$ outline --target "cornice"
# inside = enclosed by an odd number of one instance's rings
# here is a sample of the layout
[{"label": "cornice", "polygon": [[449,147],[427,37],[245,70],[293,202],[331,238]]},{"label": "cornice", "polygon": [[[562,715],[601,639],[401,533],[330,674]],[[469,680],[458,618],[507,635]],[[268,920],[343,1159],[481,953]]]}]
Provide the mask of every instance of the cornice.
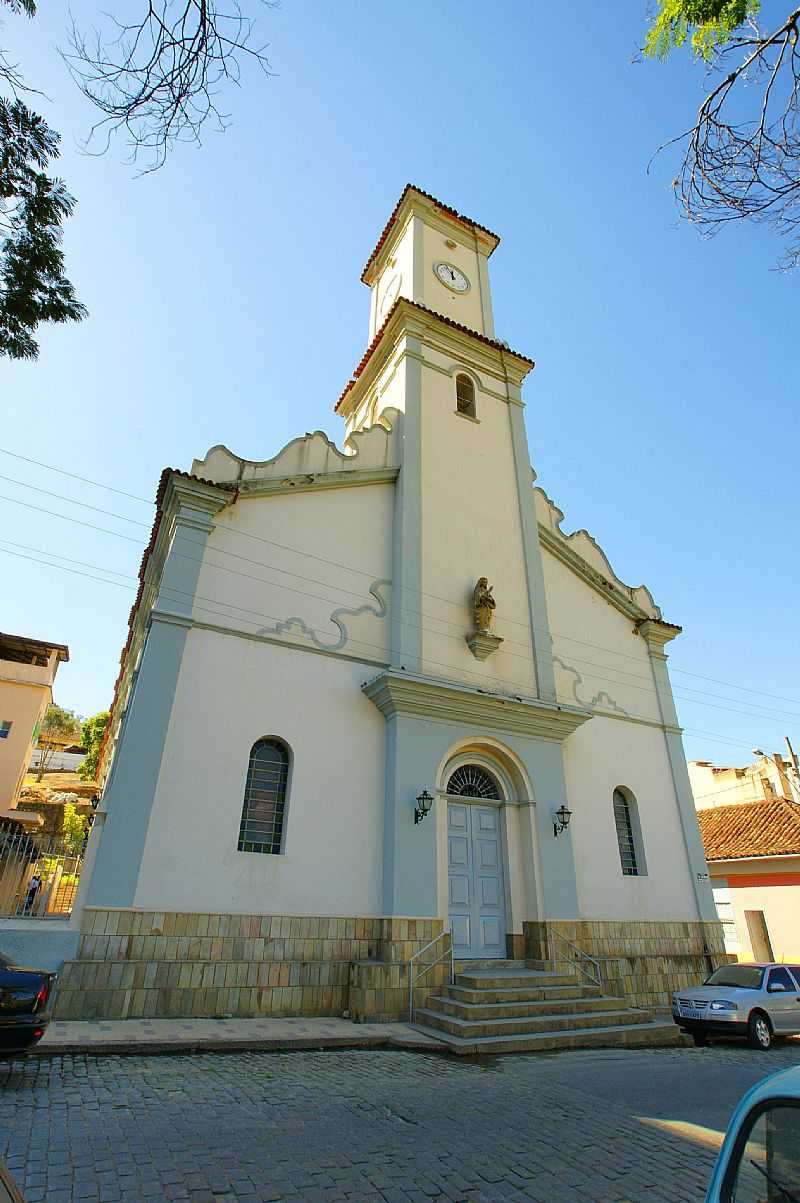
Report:
[{"label": "cornice", "polygon": [[659,620],[648,618],[637,623],[637,628],[639,632],[645,639],[650,647],[658,650],[681,633],[682,627]]},{"label": "cornice", "polygon": [[361,278],[364,283],[371,286],[412,216],[419,215],[430,225],[474,250],[477,244],[488,259],[501,240],[498,235],[422,190],[411,184],[407,184],[388,220],[364,269]]},{"label": "cornice", "polygon": [[308,492],[339,488],[350,488],[394,482],[399,475],[399,467],[390,467],[382,469],[363,469],[343,470],[332,473],[309,473],[272,480],[266,479],[240,482],[238,490],[240,500],[279,493]]},{"label": "cornice", "polygon": [[592,717],[591,712],[580,708],[544,702],[538,699],[491,694],[451,682],[389,671],[362,686],[363,691],[388,719],[402,714],[441,722],[465,724],[469,726],[562,742],[578,727]]},{"label": "cornice", "polygon": [[[335,411],[348,420],[385,366],[392,361],[404,339],[416,339],[424,347],[463,359],[478,371],[492,375],[498,380],[519,387],[534,365],[533,361],[497,341],[461,325],[404,297],[400,297],[395,302],[387,318],[365,353],[335,406]],[[412,348],[402,348],[404,354],[419,354]]]}]

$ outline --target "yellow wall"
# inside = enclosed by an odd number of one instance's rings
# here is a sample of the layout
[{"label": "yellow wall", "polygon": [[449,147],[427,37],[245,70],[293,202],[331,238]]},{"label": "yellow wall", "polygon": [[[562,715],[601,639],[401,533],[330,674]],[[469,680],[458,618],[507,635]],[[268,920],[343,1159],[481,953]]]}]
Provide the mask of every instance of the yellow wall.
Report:
[{"label": "yellow wall", "polygon": [[48,686],[0,680],[0,720],[11,721],[12,727],[8,737],[0,742],[0,808],[6,808],[15,804],[32,753],[34,728],[43,716],[52,695]]},{"label": "yellow wall", "polygon": [[[710,865],[712,886],[729,886],[737,934],[740,942],[739,960],[744,961],[755,959],[745,914],[748,910],[763,911],[774,956],[777,961],[800,961],[800,857],[776,857],[732,862],[718,862]],[[787,884],[770,884],[736,885],[737,879],[767,875],[787,878]]]}]

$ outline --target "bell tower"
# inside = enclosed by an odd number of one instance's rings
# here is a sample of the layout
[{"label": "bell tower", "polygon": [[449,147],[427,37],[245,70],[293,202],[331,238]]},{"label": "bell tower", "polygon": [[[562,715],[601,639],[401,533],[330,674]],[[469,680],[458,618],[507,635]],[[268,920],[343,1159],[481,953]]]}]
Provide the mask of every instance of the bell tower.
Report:
[{"label": "bell tower", "polygon": [[404,297],[489,338],[495,337],[487,260],[500,242],[498,236],[410,184],[405,189],[386,225],[361,277],[371,290],[370,342],[384,323],[399,297]]}]

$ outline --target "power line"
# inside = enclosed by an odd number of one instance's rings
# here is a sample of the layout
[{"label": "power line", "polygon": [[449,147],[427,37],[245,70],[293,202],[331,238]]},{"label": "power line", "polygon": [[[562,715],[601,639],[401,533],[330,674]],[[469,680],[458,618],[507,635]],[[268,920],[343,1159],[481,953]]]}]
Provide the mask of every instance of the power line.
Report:
[{"label": "power line", "polygon": [[[26,482],[24,483],[10,477],[0,475],[0,480],[2,480],[69,503],[108,516],[108,511],[104,508],[93,506],[89,504],[45,489]],[[149,529],[149,524],[120,515],[111,515],[120,520]]]},{"label": "power line", "polygon": [[[654,690],[654,685],[648,677],[609,665],[600,664],[595,661],[584,660],[571,654],[571,659],[577,664],[584,666],[588,665],[603,669],[605,674],[614,673],[648,682],[645,686],[638,686],[628,681],[613,680],[606,675],[584,671],[580,675],[600,681],[607,685],[625,688],[653,694]],[[337,604],[336,599],[326,597],[248,573],[243,572],[205,560],[201,557],[188,556],[180,552],[176,553],[182,557],[200,564],[206,563],[210,567],[216,570],[228,573],[294,593],[333,605]],[[752,706],[749,710],[736,709],[676,693],[674,696],[680,701],[739,714],[748,717],[754,717],[773,721],[778,717],[794,721],[800,720],[800,715],[791,714],[758,704],[758,710]],[[61,515],[56,512],[44,509],[16,499],[0,498],[11,501],[23,506],[93,529],[133,542],[143,542],[120,533],[85,522],[67,515]],[[456,635],[450,635],[445,632],[428,629],[428,633],[453,640],[460,644],[463,638],[463,633]],[[294,576],[299,575],[277,568],[272,565],[258,561],[247,561],[269,570],[274,570],[285,575]],[[506,650],[506,655],[533,665],[533,657],[528,656]],[[702,693],[708,697],[715,697],[724,702],[735,702],[739,700],[713,694],[706,691],[696,690],[692,692]],[[360,600],[364,597],[363,593],[357,594],[348,590],[339,590],[339,587],[327,582],[318,582],[328,587],[350,594]],[[39,554],[61,559],[69,559],[43,549],[27,548],[33,550]],[[248,607],[238,607],[234,604],[216,599],[216,604],[224,605],[231,609],[239,609],[247,611]],[[415,611],[405,611],[429,618],[433,621],[448,621],[438,619],[434,616]],[[82,562],[86,566],[101,572],[106,571],[112,571],[99,566]],[[200,546],[195,539],[180,536],[183,542]],[[614,654],[612,649],[604,649],[597,645],[585,644],[600,651],[606,650]],[[276,621],[281,621],[275,616],[269,616]],[[406,626],[414,626],[417,624],[405,623]],[[11,544],[20,547],[26,547],[21,544]],[[505,678],[490,678],[499,681]],[[300,579],[314,580],[314,578],[301,578]],[[248,557],[239,557],[246,560]]]},{"label": "power line", "polygon": [[41,467],[59,474],[82,482],[149,505],[156,504],[150,499],[146,499],[133,494],[65,470],[19,454],[4,448],[0,448],[1,453],[22,461]]},{"label": "power line", "polygon": [[[519,697],[504,691],[511,685],[517,685],[524,691],[530,689],[531,682],[508,681],[504,678],[491,677],[445,662],[426,657],[427,662],[469,676],[477,676],[484,685],[487,681],[494,681],[505,687],[503,692],[490,690],[489,692],[507,697]],[[123,583],[41,560],[0,547],[0,552],[51,568],[130,590],[136,593],[136,586]],[[720,733],[687,727],[683,730],[688,734],[696,734],[706,736],[717,742],[737,747],[749,747],[749,745]],[[285,621],[277,616],[255,611],[229,603],[207,598],[200,597],[196,600],[208,601],[211,605],[223,606],[229,609],[246,610],[257,617],[277,622]],[[351,637],[350,642],[360,647],[367,647],[380,651],[384,660],[398,649],[387,648],[384,644],[376,644]],[[210,609],[204,606],[197,606],[196,609],[213,617],[229,619],[233,616],[219,609]],[[325,637],[330,636],[331,632],[322,631],[317,628],[310,628],[306,623],[306,631]],[[162,586],[165,592],[174,594],[178,593],[191,596],[187,591],[174,589],[168,586]],[[653,722],[651,716],[631,713],[627,717]],[[254,619],[240,618],[239,621],[255,626],[259,625]],[[597,717],[604,717],[606,712],[596,711]],[[287,646],[293,645],[287,640]],[[100,567],[98,571],[106,571]]]},{"label": "power line", "polygon": [[[292,554],[318,560],[325,563],[352,573],[359,574],[374,580],[375,574],[319,556],[314,553],[294,548],[249,532],[235,530],[223,523],[217,523],[215,530],[253,539],[271,546],[275,546]],[[223,548],[213,547],[207,549],[211,553],[225,555],[245,561],[272,571],[312,583],[316,583],[350,596],[362,598],[363,594],[333,583],[305,576],[265,562],[254,560]],[[642,662],[640,657],[629,655],[616,649],[606,648],[563,633],[536,627],[531,628],[531,621],[523,622],[504,615],[505,621],[524,627],[528,632],[532,629],[551,636],[558,639],[562,639],[580,646],[584,646],[599,651],[605,651],[618,658],[630,659],[640,666]],[[0,500],[5,500],[45,514],[73,522],[98,531],[144,545],[144,540],[136,540],[119,532],[84,522],[76,518],[27,503],[17,498],[10,498],[0,494]],[[73,499],[6,476],[0,476],[0,478],[25,488],[30,488],[47,495],[109,516],[120,520],[142,526],[146,528],[148,524],[77,501]],[[756,690],[730,682],[726,682],[671,665],[671,671],[677,673],[719,684],[758,696],[766,696],[776,700],[781,700],[800,706],[800,700],[772,694],[766,691]],[[112,491],[136,500],[144,501],[144,499],[117,489],[113,489],[100,483],[54,467],[0,448],[1,452],[15,457],[84,482],[103,488],[107,488]],[[408,614],[416,614],[431,621],[442,623],[461,630],[461,625],[437,615],[433,615],[400,606],[399,610]],[[598,665],[594,662],[580,659],[570,655],[578,663],[591,664],[609,671],[620,673],[635,677],[645,681],[649,680],[646,676],[603,665]],[[410,592],[418,593],[462,610],[463,604],[437,595],[415,590],[406,590]],[[692,688],[688,686],[682,686],[683,689],[710,697],[718,697],[722,700],[738,702],[737,698],[726,698],[710,692]],[[532,660],[530,656],[524,656],[506,649],[506,654],[528,661]],[[756,702],[755,705],[762,709],[777,714],[787,714]],[[208,565],[222,571],[235,572],[222,565],[215,565],[209,560],[205,560]],[[509,639],[505,641],[521,647],[526,646],[527,641]],[[274,581],[265,581],[279,588],[290,590],[291,586],[283,585]],[[435,632],[447,638],[454,638],[460,640],[461,636],[448,636],[442,631]],[[317,598],[335,604],[331,598]],[[797,714],[788,716],[793,720],[800,718]],[[189,544],[197,541],[190,539],[185,539]],[[695,699],[681,698],[686,701],[695,701]],[[291,590],[296,592],[303,593],[303,590]],[[249,574],[241,573],[237,575],[248,576]],[[628,684],[623,682],[615,682],[615,684]],[[588,677],[596,674],[586,673]],[[629,689],[637,687],[628,685]],[[45,552],[41,554],[51,554]]]}]

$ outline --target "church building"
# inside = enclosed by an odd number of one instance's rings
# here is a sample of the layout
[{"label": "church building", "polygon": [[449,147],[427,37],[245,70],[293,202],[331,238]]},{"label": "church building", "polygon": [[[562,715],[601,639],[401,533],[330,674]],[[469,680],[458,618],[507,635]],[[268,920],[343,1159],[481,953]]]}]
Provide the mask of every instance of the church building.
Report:
[{"label": "church building", "polygon": [[564,533],[561,509],[533,482],[522,392],[535,364],[494,331],[489,268],[499,237],[421,190],[407,186],[361,274],[370,294],[368,347],[334,406],[340,432],[303,434],[265,461],[216,445],[184,471],[165,469],[115,692],[102,765],[104,786],[80,887],[81,944],[62,979],[60,1014],[336,1014],[402,1014],[407,960],[437,936],[461,962],[559,957],[563,947],[592,958],[630,1000],[664,1005],[670,989],[699,979],[723,950],[667,670],[666,645],[679,634],[644,587],[625,585],[588,532]]}]

